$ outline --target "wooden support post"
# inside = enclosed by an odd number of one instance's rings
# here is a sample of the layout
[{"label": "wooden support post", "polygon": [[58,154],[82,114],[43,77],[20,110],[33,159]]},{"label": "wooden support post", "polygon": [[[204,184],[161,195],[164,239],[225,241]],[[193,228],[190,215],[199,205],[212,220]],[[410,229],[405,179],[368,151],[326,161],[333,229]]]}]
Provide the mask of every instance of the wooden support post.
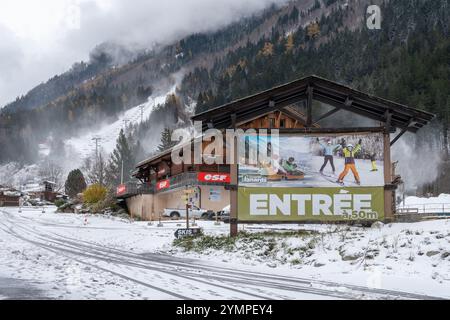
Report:
[{"label": "wooden support post", "polygon": [[312,125],[313,120],[312,119],[312,111],[313,93],[313,88],[310,86],[308,86],[307,93],[307,106],[306,104],[307,110],[307,127],[311,127]]},{"label": "wooden support post", "polygon": [[282,114],[282,112],[280,109],[277,117],[276,120],[276,126],[280,127],[278,126],[280,126],[280,122]]},{"label": "wooden support post", "polygon": [[[383,138],[384,136],[384,175],[385,185],[391,185],[392,181],[392,166],[391,162],[390,143],[390,136],[389,132],[385,132]],[[384,190],[384,203],[385,219],[392,221],[394,218],[394,213],[393,204],[394,206],[393,197],[394,191],[389,188]]]},{"label": "wooden support post", "polygon": [[408,128],[409,127],[405,127],[390,143],[390,146],[392,146],[407,132]]},{"label": "wooden support post", "polygon": [[238,232],[238,224],[237,220],[238,216],[238,204],[237,195],[238,189],[237,191],[238,175],[238,167],[237,162],[236,164],[232,164],[230,167],[231,179],[230,202],[230,236],[234,237],[237,236]]},{"label": "wooden support post", "polygon": [[189,204],[187,200],[186,203],[185,207],[186,211],[186,229],[189,229]]},{"label": "wooden support post", "polygon": [[[238,174],[238,151],[237,144],[238,142],[236,138],[231,147],[234,149],[233,154],[233,162],[230,166],[231,183],[230,198],[230,237],[236,237],[238,233],[238,224],[237,220],[238,216],[238,201],[237,196]],[[236,129],[236,116],[234,113],[232,116],[232,124],[234,129]]]},{"label": "wooden support post", "polygon": [[391,147],[407,132],[410,127],[410,126],[414,124],[414,120],[412,118],[408,123],[408,125],[404,127],[401,131],[390,143]]},{"label": "wooden support post", "polygon": [[155,205],[155,201],[157,200],[156,196],[157,198],[156,194],[153,194],[151,198],[152,199],[151,204],[151,221],[156,221]]}]

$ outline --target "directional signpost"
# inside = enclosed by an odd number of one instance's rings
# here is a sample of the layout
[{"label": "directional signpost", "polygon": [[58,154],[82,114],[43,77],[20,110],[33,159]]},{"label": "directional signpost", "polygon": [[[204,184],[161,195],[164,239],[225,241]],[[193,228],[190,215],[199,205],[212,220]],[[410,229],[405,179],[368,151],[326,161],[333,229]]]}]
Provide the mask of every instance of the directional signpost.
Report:
[{"label": "directional signpost", "polygon": [[184,194],[182,196],[182,201],[185,203],[186,207],[186,228],[184,229],[179,229],[175,232],[175,236],[178,240],[179,239],[186,237],[190,237],[200,235],[203,231],[199,228],[190,228],[189,225],[189,206],[193,204],[192,197],[196,192],[197,191],[193,188],[189,188],[188,186],[188,188],[184,190]]},{"label": "directional signpost", "polygon": [[199,228],[191,228],[187,229],[178,229],[174,234],[177,239],[181,239],[181,238],[197,236],[202,234],[202,230]]},{"label": "directional signpost", "polygon": [[184,190],[184,196],[183,194],[182,199],[185,203],[186,207],[186,229],[190,230],[189,229],[189,207],[191,195],[195,193],[195,190],[191,188],[192,189],[186,188],[188,189]]}]

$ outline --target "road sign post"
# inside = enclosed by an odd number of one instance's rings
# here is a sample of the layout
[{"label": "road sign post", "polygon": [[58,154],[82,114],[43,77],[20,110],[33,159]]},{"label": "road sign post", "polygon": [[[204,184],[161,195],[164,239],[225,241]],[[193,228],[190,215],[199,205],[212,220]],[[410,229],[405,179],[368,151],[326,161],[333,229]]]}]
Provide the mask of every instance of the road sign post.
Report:
[{"label": "road sign post", "polygon": [[186,229],[189,229],[189,205],[187,200],[186,203]]},{"label": "road sign post", "polygon": [[[187,186],[185,190],[184,189],[184,194],[182,198],[185,202],[186,208],[186,228],[189,229],[189,205],[192,204],[190,200],[190,196],[195,193],[195,190]],[[195,221],[194,224],[195,226]]]},{"label": "road sign post", "polygon": [[176,230],[174,234],[177,239],[181,239],[187,237],[192,237],[197,236],[202,234],[202,229],[198,228],[191,228],[187,229],[180,229]]}]

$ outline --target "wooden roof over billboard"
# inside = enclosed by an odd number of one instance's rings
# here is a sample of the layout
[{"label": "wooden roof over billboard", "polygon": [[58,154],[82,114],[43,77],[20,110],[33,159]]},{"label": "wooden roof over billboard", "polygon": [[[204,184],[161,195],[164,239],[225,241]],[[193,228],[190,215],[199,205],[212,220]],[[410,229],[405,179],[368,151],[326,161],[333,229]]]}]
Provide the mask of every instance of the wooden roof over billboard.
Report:
[{"label": "wooden roof over billboard", "polygon": [[[192,121],[203,121],[204,128],[211,126],[217,129],[233,128],[238,124],[263,114],[276,110],[284,112],[292,112],[291,105],[304,101],[307,109],[306,127],[312,127],[320,120],[342,110],[346,110],[367,118],[387,124],[391,127],[414,133],[427,124],[436,116],[433,114],[359,91],[347,86],[316,76],[310,76],[237,100],[196,115],[192,117]],[[318,119],[312,119],[312,100],[320,101],[335,108]]]}]

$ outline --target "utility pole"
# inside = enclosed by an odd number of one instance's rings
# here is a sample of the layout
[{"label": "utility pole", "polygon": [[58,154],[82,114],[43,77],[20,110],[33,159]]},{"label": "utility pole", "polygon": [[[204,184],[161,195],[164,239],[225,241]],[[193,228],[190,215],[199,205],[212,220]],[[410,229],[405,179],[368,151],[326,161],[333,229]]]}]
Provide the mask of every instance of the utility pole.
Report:
[{"label": "utility pole", "polygon": [[95,141],[95,147],[96,147],[95,151],[96,157],[96,162],[98,158],[98,154],[99,148],[98,149],[99,144],[99,141],[102,139],[99,137],[95,137],[91,139],[94,141]]},{"label": "utility pole", "polygon": [[123,183],[124,168],[124,163],[122,158],[121,163],[121,186]]},{"label": "utility pole", "polygon": [[143,117],[144,105],[141,105],[140,108],[141,122],[140,122],[142,125],[143,121]]},{"label": "utility pole", "polygon": [[127,127],[127,125],[129,121],[128,119],[124,119],[123,121],[124,125],[124,133],[126,133]]}]

